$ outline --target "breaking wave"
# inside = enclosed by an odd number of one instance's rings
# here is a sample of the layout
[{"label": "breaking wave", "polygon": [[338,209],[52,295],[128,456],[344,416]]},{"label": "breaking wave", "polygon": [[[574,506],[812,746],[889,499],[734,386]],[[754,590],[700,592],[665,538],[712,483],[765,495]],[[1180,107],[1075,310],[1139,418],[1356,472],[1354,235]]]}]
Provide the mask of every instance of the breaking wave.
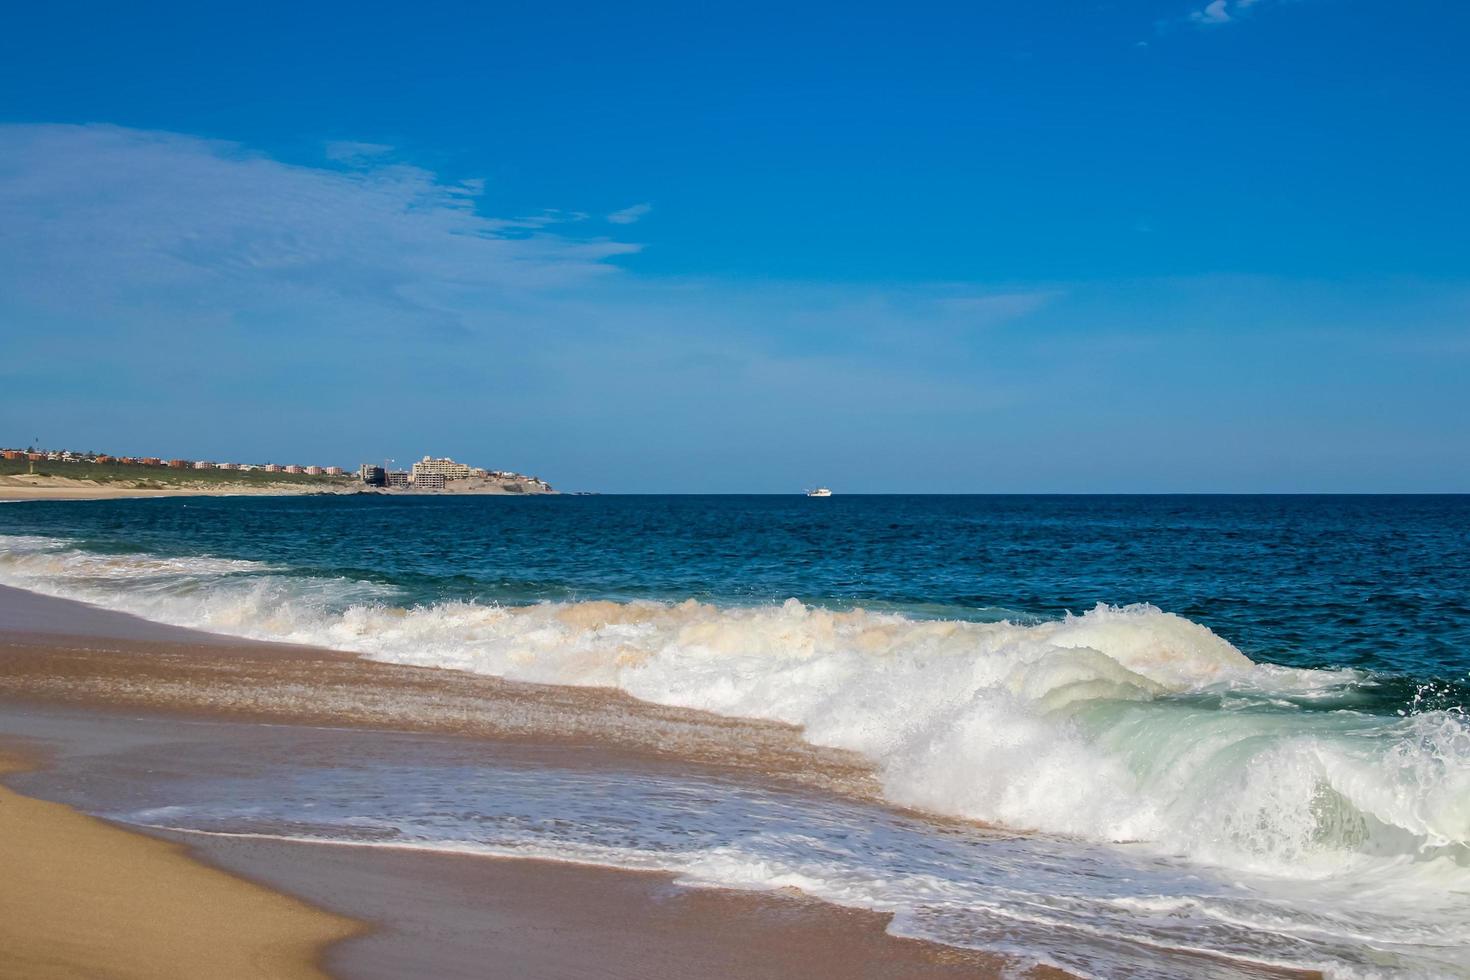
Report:
[{"label": "breaking wave", "polygon": [[0,536],[0,582],[133,613],[153,620],[237,636],[327,646],[381,661],[467,671],[548,684],[613,687],[650,702],[798,725],[812,743],[860,752],[871,760],[893,803],[1002,826],[1111,842],[1138,842],[1194,861],[1305,882],[1394,871],[1455,892],[1470,891],[1470,724],[1457,706],[1397,716],[1359,710],[1375,681],[1358,671],[1303,670],[1255,663],[1206,627],[1148,605],[1097,608],[1040,625],[917,619],[891,612],[832,610],[799,603],[728,608],[699,602],[565,602],[513,607],[455,601],[403,609],[391,584],[302,575],[256,562],[91,553],[51,538]]}]

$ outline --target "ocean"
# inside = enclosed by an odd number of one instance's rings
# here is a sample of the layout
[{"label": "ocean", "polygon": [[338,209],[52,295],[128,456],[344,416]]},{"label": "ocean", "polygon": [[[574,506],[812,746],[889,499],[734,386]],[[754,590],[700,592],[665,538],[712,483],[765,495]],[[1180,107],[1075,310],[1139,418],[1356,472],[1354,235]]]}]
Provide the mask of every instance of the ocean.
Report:
[{"label": "ocean", "polygon": [[481,761],[453,744],[406,736],[367,766],[344,743],[282,757],[269,777],[219,766],[213,779],[163,781],[145,806],[135,789],[109,817],[180,829],[532,856],[674,872],[693,885],[798,889],[835,903],[895,913],[893,931],[1100,976],[1243,975],[1262,964],[1343,975],[1470,976],[1470,496],[1280,496],[390,497],[362,496],[27,502],[0,507],[0,583],[87,602],[167,623],[243,637],[322,645],[380,660],[550,684],[615,688],[647,702],[800,725],[807,741],[864,755],[877,774],[882,800],[856,800],[697,774],[624,772]]}]

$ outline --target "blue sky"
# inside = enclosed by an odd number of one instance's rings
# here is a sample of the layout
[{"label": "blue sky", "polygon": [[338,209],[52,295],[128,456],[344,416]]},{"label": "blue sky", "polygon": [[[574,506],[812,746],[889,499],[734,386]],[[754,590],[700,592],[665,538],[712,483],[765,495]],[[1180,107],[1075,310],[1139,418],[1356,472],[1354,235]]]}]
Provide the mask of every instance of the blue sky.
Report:
[{"label": "blue sky", "polygon": [[1139,3],[607,5],[35,5],[10,12],[0,43],[0,440],[201,457],[341,462],[433,452],[537,473],[562,486],[613,491],[788,491],[821,482],[843,491],[1470,490],[1470,198],[1467,193],[1470,7],[1361,0],[1156,1]]}]

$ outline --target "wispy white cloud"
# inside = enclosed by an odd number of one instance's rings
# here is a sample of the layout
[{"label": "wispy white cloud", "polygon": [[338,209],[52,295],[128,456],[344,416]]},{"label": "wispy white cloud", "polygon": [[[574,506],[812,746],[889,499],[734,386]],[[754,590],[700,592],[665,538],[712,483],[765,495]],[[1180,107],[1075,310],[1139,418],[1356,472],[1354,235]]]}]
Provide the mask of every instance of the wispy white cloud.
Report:
[{"label": "wispy white cloud", "polygon": [[538,229],[560,224],[571,224],[587,220],[589,216],[587,212],[558,209],[544,209],[536,214],[519,217],[506,222],[507,227],[513,227],[531,229]]},{"label": "wispy white cloud", "polygon": [[1232,20],[1229,8],[1228,0],[1213,0],[1206,7],[1192,14],[1191,19],[1197,23],[1204,24],[1223,24]]},{"label": "wispy white cloud", "polygon": [[485,216],[478,209],[481,183],[446,183],[421,168],[357,156],[353,169],[289,165],[251,152],[238,144],[107,126],[0,125],[0,285],[10,295],[52,310],[109,311],[112,316],[166,308],[181,316],[205,310],[264,315],[265,311],[310,311],[324,318],[465,325],[474,312],[524,293],[583,285],[617,273],[610,259],[638,251],[637,244],[549,233],[546,225],[571,219],[561,211],[522,221]]},{"label": "wispy white cloud", "polygon": [[[0,296],[36,311],[94,324],[261,322],[310,323],[311,329],[392,330],[424,325],[440,329],[583,329],[666,344],[697,322],[774,349],[817,336],[847,348],[868,327],[867,341],[924,331],[945,334],[1026,316],[1048,303],[1050,291],[987,290],[963,283],[858,286],[814,283],[732,284],[688,279],[633,277],[614,263],[641,246],[582,233],[586,213],[556,208],[510,219],[482,214],[482,182],[444,182],[431,172],[377,155],[350,169],[284,164],[234,143],[100,125],[0,125]],[[642,203],[615,214],[624,225],[650,209]]]},{"label": "wispy white cloud", "polygon": [[626,225],[635,223],[652,211],[652,205],[648,203],[640,203],[611,213],[606,216],[606,220],[611,223],[621,225]]},{"label": "wispy white cloud", "polygon": [[1247,10],[1257,4],[1261,0],[1212,0],[1204,8],[1194,11],[1189,19],[1197,24],[1208,26],[1216,26],[1235,22]]}]

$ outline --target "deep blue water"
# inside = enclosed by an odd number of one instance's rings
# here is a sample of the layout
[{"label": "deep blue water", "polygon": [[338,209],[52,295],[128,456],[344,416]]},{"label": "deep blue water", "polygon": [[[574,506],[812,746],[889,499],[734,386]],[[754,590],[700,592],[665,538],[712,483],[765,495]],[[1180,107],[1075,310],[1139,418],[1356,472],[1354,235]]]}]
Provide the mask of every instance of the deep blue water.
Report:
[{"label": "deep blue water", "polygon": [[510,603],[571,599],[692,598],[735,605],[777,602],[792,597],[818,604],[895,608],[919,615],[981,619],[1050,618],[1104,604],[1147,602],[1205,624],[1255,659],[1297,666],[1351,666],[1415,678],[1463,679],[1470,668],[1470,496],[838,496],[828,499],[778,496],[364,497],[253,497],[26,503],[0,508],[0,533],[63,537],[90,551],[224,557],[268,562],[304,576],[346,576],[391,585],[405,605],[455,599]]}]

